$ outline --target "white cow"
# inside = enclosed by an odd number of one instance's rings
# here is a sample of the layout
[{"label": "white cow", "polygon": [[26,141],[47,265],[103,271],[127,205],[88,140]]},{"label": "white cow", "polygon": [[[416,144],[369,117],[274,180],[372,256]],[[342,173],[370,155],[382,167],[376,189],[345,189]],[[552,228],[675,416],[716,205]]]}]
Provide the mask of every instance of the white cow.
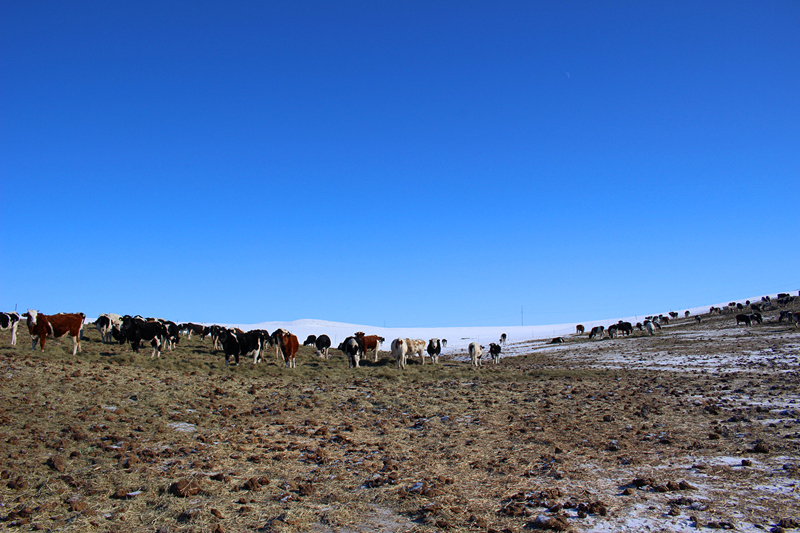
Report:
[{"label": "white cow", "polygon": [[481,358],[483,351],[483,347],[477,342],[471,342],[469,345],[469,353],[471,360],[472,366],[479,367],[481,364]]},{"label": "white cow", "polygon": [[423,365],[426,345],[425,340],[419,339],[398,338],[392,341],[391,346],[392,354],[397,362],[399,369],[404,369],[407,361],[407,357],[418,354]]}]

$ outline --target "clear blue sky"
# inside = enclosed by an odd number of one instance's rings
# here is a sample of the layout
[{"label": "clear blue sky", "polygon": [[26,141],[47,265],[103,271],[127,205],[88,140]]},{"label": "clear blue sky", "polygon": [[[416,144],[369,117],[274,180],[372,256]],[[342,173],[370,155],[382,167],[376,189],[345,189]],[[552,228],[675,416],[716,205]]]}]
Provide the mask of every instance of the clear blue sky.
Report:
[{"label": "clear blue sky", "polygon": [[800,238],[800,1],[677,1],[631,2],[377,1],[293,2],[1,2],[0,7],[0,200],[4,229],[0,238],[0,306],[4,309],[130,313],[184,320],[237,323],[313,318],[388,327],[517,325],[548,324],[659,312],[800,288]]}]

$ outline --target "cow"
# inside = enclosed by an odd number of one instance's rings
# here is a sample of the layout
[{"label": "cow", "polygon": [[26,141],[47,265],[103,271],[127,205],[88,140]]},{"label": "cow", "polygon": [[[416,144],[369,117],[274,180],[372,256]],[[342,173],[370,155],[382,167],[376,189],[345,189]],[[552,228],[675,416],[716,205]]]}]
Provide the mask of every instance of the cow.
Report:
[{"label": "cow", "polygon": [[440,354],[441,354],[442,345],[441,341],[437,338],[433,338],[429,340],[426,350],[430,357],[433,363],[438,363]]},{"label": "cow", "polygon": [[353,336],[348,337],[341,343],[340,348],[345,355],[348,361],[348,368],[360,368],[359,364],[362,352],[361,343]]},{"label": "cow", "polygon": [[363,356],[366,357],[367,352],[374,349],[373,362],[378,362],[378,354],[381,343],[386,341],[385,339],[376,335],[371,335],[367,336],[364,332],[356,332],[354,336],[359,343]]},{"label": "cow", "polygon": [[183,323],[179,325],[179,330],[186,332],[188,339],[191,339],[193,334],[200,335],[202,340],[211,333],[211,328],[207,326],[203,326],[198,324],[192,323]]},{"label": "cow", "polygon": [[254,366],[258,362],[263,344],[263,332],[256,330],[240,333],[230,329],[221,329],[219,336],[219,340],[223,348],[225,356],[225,364],[229,366],[231,355],[234,359],[234,365],[239,365],[240,354],[248,357],[252,354]]},{"label": "cow", "polygon": [[579,323],[576,327],[576,335],[580,335],[584,333],[585,332],[585,328],[584,325],[580,324]]},{"label": "cow", "polygon": [[303,342],[303,346],[314,346],[316,342],[316,335],[308,335],[306,340]]},{"label": "cow", "polygon": [[659,316],[657,321],[655,322],[659,323],[668,324],[670,323],[670,319],[668,317],[660,316]]},{"label": "cow", "polygon": [[5,330],[10,330],[11,334],[10,345],[16,345],[18,324],[19,324],[21,317],[17,312],[10,312],[8,313],[0,313],[0,329]]},{"label": "cow", "polygon": [[738,326],[741,324],[746,324],[747,326],[751,326],[752,322],[750,316],[745,314],[737,314],[735,318],[736,318],[736,325]]},{"label": "cow", "polygon": [[281,352],[280,354],[281,346],[281,338],[286,334],[290,334],[287,330],[280,328],[273,332],[271,336],[272,338],[272,343],[276,349],[276,361],[280,361],[281,357]]},{"label": "cow", "polygon": [[616,336],[619,330],[619,326],[616,324],[609,326],[606,331],[610,339],[611,338],[616,338]]},{"label": "cow", "polygon": [[678,314],[677,312],[669,312],[670,317],[673,319],[677,319],[679,315]]},{"label": "cow", "polygon": [[471,342],[468,347],[468,353],[469,353],[472,366],[479,367],[481,366],[481,359],[483,352],[483,347],[477,342]]},{"label": "cow", "polygon": [[325,359],[329,358],[329,350],[331,345],[331,341],[328,335],[323,334],[316,338],[315,343],[316,351],[317,355]]},{"label": "cow", "polygon": [[507,340],[507,335],[506,333],[502,333],[500,337],[499,342],[501,345],[505,345]]},{"label": "cow", "polygon": [[160,322],[164,326],[167,333],[165,337],[165,343],[167,348],[171,351],[179,343],[180,337],[179,333],[180,329],[176,323],[168,320],[160,319],[155,319],[154,322]]},{"label": "cow", "polygon": [[[563,337],[556,337],[547,343],[550,344],[561,344],[565,342]],[[491,351],[491,346],[490,349]]]},{"label": "cow", "polygon": [[489,354],[492,362],[495,364],[499,363],[501,350],[501,346],[494,343],[490,343],[489,350]]},{"label": "cow", "polygon": [[119,329],[120,333],[120,343],[130,342],[132,348],[135,353],[139,353],[139,344],[142,340],[149,341],[153,350],[150,358],[161,357],[161,349],[166,341],[167,332],[165,327],[161,322],[155,321],[146,321],[139,317],[132,317],[126,314],[122,319],[122,324]]},{"label": "cow", "polygon": [[27,324],[32,341],[32,349],[34,351],[38,340],[43,352],[47,337],[56,339],[68,334],[72,338],[73,344],[73,356],[82,349],[80,344],[82,328],[85,318],[84,313],[61,313],[54,315],[44,315],[35,310],[29,310],[25,315],[27,319]]},{"label": "cow", "polygon": [[408,344],[406,342],[407,339],[401,338],[397,338],[392,341],[391,346],[391,351],[394,358],[396,360],[398,369],[403,370],[405,369],[409,348]]},{"label": "cow", "polygon": [[399,370],[405,368],[408,357],[418,354],[420,358],[421,364],[424,364],[424,357],[426,345],[425,341],[421,339],[398,338],[392,341],[391,350],[392,348],[392,354],[397,362]]},{"label": "cow", "polygon": [[103,343],[109,343],[113,342],[112,335],[112,330],[115,326],[119,329],[121,327],[122,319],[121,315],[110,313],[105,313],[98,316],[94,323],[96,328],[101,335],[101,339]]},{"label": "cow", "polygon": [[763,318],[761,314],[757,312],[749,315],[751,319],[751,323],[755,323],[762,324],[763,322]]},{"label": "cow", "polygon": [[284,360],[286,368],[296,368],[296,356],[299,346],[299,342],[296,336],[285,330],[280,329],[273,333],[274,339],[277,335],[277,349],[280,349]]},{"label": "cow", "polygon": [[656,324],[650,320],[645,320],[644,324],[643,325],[646,330],[647,330],[648,334],[652,336],[654,333],[654,327],[658,324]]},{"label": "cow", "polygon": [[635,326],[639,331],[643,331],[643,324],[641,322],[637,322]]},{"label": "cow", "polygon": [[589,339],[591,339],[595,337],[596,336],[601,339],[603,338],[605,328],[603,327],[605,326],[596,326],[591,329],[591,330],[589,334]]},{"label": "cow", "polygon": [[691,313],[688,310],[684,312],[684,317],[687,318],[689,317]]},{"label": "cow", "polygon": [[624,322],[620,320],[616,325],[617,331],[621,332],[625,336],[633,334],[633,327],[630,322]]},{"label": "cow", "polygon": [[699,324],[701,323],[701,319],[700,315],[695,315],[694,317],[695,321]]},{"label": "cow", "polygon": [[783,310],[785,311],[780,311],[780,313],[778,321],[780,324],[785,318],[790,323],[794,322],[793,321],[793,312],[791,311],[787,311]]}]

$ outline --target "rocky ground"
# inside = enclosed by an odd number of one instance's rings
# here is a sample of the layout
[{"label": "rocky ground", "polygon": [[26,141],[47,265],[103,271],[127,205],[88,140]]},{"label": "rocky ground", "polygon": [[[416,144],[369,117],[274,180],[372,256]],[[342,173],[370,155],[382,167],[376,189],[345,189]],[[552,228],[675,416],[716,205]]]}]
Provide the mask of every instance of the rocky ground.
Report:
[{"label": "rocky ground", "polygon": [[104,531],[424,532],[429,531],[692,531],[709,528],[775,532],[799,527],[800,504],[800,331],[769,316],[765,323],[751,328],[736,327],[731,316],[679,321],[652,337],[637,331],[633,337],[599,341],[573,336],[557,347],[537,341],[506,347],[514,356],[475,371],[457,356],[438,365],[411,363],[402,374],[387,357],[353,372],[337,351],[330,361],[319,361],[304,347],[296,370],[282,369],[271,356],[265,364],[224,367],[221,354],[211,354],[210,341],[182,340],[180,348],[155,361],[126,347],[101,344],[98,333],[88,328],[83,352],[72,358],[70,341],[32,353],[24,330],[16,347],[9,347],[7,331],[0,339],[0,527],[17,530]]}]

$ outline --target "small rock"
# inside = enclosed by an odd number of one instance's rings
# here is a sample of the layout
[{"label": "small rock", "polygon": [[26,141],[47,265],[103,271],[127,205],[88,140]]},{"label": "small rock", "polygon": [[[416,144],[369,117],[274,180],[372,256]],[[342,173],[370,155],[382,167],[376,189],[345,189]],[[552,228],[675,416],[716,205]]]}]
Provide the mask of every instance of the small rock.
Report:
[{"label": "small rock", "polygon": [[65,464],[64,459],[60,456],[56,455],[51,457],[48,461],[48,465],[54,470],[58,472],[63,472],[65,469]]},{"label": "small rock", "polygon": [[202,491],[202,487],[199,481],[195,479],[190,479],[184,478],[174,483],[170,488],[171,493],[179,497],[184,497],[196,495]]}]

